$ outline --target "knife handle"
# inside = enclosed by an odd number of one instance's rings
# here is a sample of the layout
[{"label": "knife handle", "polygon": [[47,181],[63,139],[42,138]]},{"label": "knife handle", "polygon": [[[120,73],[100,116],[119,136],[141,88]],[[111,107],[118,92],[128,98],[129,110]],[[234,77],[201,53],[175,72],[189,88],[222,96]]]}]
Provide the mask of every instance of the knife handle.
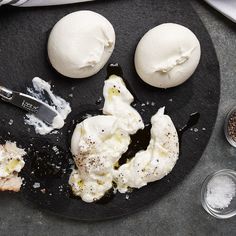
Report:
[{"label": "knife handle", "polygon": [[9,4],[15,6],[19,6],[28,1],[29,0],[0,0],[0,6],[3,5]]},{"label": "knife handle", "polygon": [[8,101],[10,101],[11,100],[13,95],[13,91],[2,86],[0,86],[0,96],[3,100]]}]

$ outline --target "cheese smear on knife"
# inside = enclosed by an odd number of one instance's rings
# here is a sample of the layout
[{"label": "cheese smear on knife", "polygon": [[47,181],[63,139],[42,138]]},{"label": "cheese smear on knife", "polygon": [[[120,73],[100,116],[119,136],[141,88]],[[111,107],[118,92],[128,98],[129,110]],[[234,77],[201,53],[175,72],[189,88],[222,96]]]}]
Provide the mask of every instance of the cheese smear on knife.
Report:
[{"label": "cheese smear on knife", "polygon": [[58,113],[58,114],[54,119],[52,123],[52,125],[47,124],[42,120],[37,117],[33,114],[26,114],[25,121],[26,122],[24,123],[35,127],[35,132],[41,135],[45,135],[50,133],[51,131],[60,129],[64,126],[65,122],[64,122],[71,110],[70,104],[62,98],[54,94],[52,91],[51,85],[47,82],[38,77],[34,77],[32,81],[34,89],[34,90],[28,88],[28,92],[34,97],[44,102],[48,103],[47,99],[45,97],[44,93],[46,92],[51,102],[50,106],[52,106]]}]

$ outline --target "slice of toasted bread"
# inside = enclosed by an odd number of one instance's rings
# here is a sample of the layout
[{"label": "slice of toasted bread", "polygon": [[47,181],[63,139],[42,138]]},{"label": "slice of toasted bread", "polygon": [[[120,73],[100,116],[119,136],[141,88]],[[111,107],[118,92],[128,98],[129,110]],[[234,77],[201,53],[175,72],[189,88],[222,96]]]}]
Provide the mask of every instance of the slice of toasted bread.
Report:
[{"label": "slice of toasted bread", "polygon": [[[0,145],[0,166],[2,171],[4,172],[0,172],[0,191],[12,191],[16,192],[20,191],[21,185],[22,185],[22,181],[21,177],[18,176],[18,172],[23,168],[24,164],[23,157],[26,153],[23,149],[17,147],[15,142],[13,142],[7,141],[5,145]],[[21,165],[14,169],[14,162],[15,160],[20,161]],[[5,172],[3,171],[8,168],[9,174],[7,174],[5,170]],[[9,162],[13,160],[13,164]]]},{"label": "slice of toasted bread", "polygon": [[0,178],[0,191],[12,191],[16,192],[20,191],[20,190],[22,183],[22,179],[20,177],[16,176],[13,176],[9,178]]}]

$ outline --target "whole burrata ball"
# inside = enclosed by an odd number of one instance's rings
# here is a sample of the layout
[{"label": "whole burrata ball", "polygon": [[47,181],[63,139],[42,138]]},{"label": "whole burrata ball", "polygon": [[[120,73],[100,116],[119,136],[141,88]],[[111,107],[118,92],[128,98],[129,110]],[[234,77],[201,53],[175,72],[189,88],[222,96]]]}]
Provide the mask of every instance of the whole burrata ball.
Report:
[{"label": "whole burrata ball", "polygon": [[135,67],[138,74],[143,81],[155,87],[162,88],[168,88],[178,86],[187,80],[193,74],[199,63],[201,52],[199,41],[193,32],[187,28],[181,25],[172,23],[164,23],[152,29],[145,34],[138,44],[135,54]]},{"label": "whole burrata ball", "polygon": [[53,67],[60,73],[65,76],[73,78],[84,78],[92,76],[101,70],[107,62],[113,51],[115,43],[115,33],[112,25],[106,18],[99,14],[91,11],[78,11],[67,15],[57,22],[50,34],[48,41],[48,53],[49,59]]}]

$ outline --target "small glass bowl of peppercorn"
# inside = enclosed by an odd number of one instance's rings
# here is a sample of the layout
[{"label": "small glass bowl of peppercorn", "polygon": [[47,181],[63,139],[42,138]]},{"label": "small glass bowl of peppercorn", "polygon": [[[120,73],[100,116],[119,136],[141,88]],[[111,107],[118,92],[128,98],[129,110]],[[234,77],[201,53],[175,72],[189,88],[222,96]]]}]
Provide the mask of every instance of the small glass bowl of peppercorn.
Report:
[{"label": "small glass bowl of peppercorn", "polygon": [[236,107],[230,110],[230,111],[227,115],[225,122],[225,124],[224,129],[226,138],[230,144],[234,147],[236,147]]}]

